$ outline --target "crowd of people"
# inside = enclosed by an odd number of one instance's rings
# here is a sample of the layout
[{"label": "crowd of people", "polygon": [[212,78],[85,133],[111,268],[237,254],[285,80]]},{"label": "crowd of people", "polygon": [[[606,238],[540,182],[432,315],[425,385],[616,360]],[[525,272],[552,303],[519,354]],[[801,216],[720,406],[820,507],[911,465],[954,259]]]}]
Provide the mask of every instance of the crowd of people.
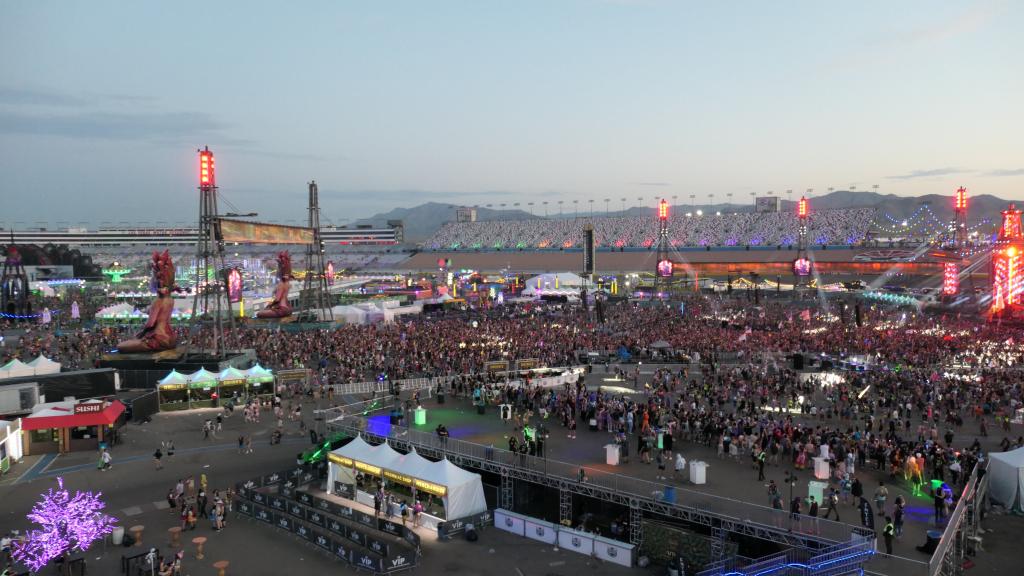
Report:
[{"label": "crowd of people", "polygon": [[[486,249],[503,248],[550,249],[582,247],[584,223],[593,226],[597,246],[609,248],[647,248],[657,243],[659,222],[650,216],[624,216],[620,217],[603,217],[484,221],[446,223],[423,244],[428,249]],[[787,246],[796,244],[799,233],[799,218],[790,212],[707,214],[683,214],[676,210],[669,217],[670,242],[674,246],[703,246],[714,247],[737,246]],[[872,208],[815,211],[808,219],[808,242],[814,245],[852,245],[865,241],[876,216]]]}]

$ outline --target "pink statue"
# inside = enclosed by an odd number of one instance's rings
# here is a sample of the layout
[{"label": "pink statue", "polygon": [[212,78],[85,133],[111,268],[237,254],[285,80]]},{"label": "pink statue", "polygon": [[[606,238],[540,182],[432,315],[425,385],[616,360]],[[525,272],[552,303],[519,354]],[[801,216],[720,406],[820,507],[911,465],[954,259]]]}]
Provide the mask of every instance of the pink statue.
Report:
[{"label": "pink statue", "polygon": [[173,299],[170,293],[175,290],[174,281],[174,266],[167,250],[162,254],[153,252],[151,287],[158,295],[149,308],[147,321],[144,327],[134,338],[118,343],[118,351],[124,353],[135,353],[156,352],[173,349],[176,345],[176,335],[170,323],[170,319],[173,308]]},{"label": "pink statue", "polygon": [[291,315],[292,310],[288,302],[288,296],[292,274],[290,255],[288,251],[283,251],[277,254],[278,266],[278,283],[275,288],[273,300],[266,308],[257,313],[257,318],[283,318]]}]

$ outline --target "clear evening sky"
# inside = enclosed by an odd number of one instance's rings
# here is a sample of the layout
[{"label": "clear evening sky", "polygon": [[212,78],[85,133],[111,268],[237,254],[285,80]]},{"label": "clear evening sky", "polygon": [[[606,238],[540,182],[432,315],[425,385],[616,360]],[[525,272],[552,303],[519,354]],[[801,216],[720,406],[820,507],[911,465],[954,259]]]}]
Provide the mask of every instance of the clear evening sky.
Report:
[{"label": "clear evening sky", "polygon": [[664,195],[746,199],[755,192],[850,187],[900,194],[951,193],[957,187],[1024,200],[1024,33],[1024,2],[880,1],[660,1],[656,0],[428,1],[8,1],[0,2],[0,225],[195,220],[195,148],[208,144],[217,154],[218,184],[236,208],[283,220],[304,218],[305,182],[317,179],[327,219],[337,222],[427,201],[461,204],[596,199]]}]

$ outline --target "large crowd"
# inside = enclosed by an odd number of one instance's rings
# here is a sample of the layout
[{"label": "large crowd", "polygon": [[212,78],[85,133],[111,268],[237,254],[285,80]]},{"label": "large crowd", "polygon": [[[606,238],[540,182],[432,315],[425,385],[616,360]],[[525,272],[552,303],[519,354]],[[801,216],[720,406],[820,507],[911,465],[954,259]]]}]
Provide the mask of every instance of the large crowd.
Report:
[{"label": "large crowd", "polygon": [[[624,217],[594,217],[570,219],[565,218],[447,223],[423,244],[427,249],[473,249],[516,248],[543,249],[578,248],[582,246],[584,224],[593,225],[597,246],[611,248],[645,248],[657,244],[659,222],[650,216],[628,216]],[[750,212],[722,214],[681,214],[677,211],[669,217],[670,244],[677,247],[778,246],[788,246],[798,243],[799,219],[789,212],[758,213]],[[816,211],[808,220],[808,242],[814,245],[854,245],[865,240],[874,220],[874,210],[866,208]]]}]

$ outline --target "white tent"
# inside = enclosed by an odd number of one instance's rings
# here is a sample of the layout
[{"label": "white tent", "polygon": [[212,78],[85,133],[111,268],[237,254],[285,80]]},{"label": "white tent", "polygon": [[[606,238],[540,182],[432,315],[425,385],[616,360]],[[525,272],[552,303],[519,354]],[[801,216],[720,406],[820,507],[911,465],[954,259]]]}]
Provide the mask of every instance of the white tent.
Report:
[{"label": "white tent", "polygon": [[1024,469],[1024,447],[1009,452],[989,453],[990,462],[988,471],[989,483],[989,492],[991,500],[1002,504],[1009,510],[1024,511]]},{"label": "white tent", "polygon": [[367,321],[367,314],[365,310],[356,306],[346,305],[342,306],[335,306],[332,310],[332,315],[336,321],[343,322],[347,324],[365,324]]},{"label": "white tent", "polygon": [[32,376],[36,373],[33,368],[17,359],[15,359],[0,368],[0,378],[12,378],[26,376]]},{"label": "white tent", "polygon": [[333,489],[335,481],[351,484],[354,480],[351,467],[341,464],[348,461],[358,462],[396,473],[437,486],[443,487],[446,495],[443,499],[447,518],[452,519],[460,518],[485,511],[486,504],[480,475],[461,469],[447,460],[432,462],[420,456],[414,451],[404,455],[391,448],[387,443],[371,446],[358,436],[344,446],[331,452],[329,459],[328,486]]},{"label": "white tent", "polygon": [[531,296],[541,294],[564,295],[578,295],[579,289],[584,283],[583,279],[578,275],[567,272],[554,274],[553,273],[538,275],[526,281],[522,295],[527,296]]},{"label": "white tent", "polygon": [[487,507],[480,475],[460,468],[446,459],[430,464],[424,472],[422,479],[447,488],[447,495],[443,499],[445,506],[447,519],[458,519],[486,511]]},{"label": "white tent", "polygon": [[28,363],[27,365],[33,367],[35,375],[41,375],[59,373],[62,365],[41,355]]}]

